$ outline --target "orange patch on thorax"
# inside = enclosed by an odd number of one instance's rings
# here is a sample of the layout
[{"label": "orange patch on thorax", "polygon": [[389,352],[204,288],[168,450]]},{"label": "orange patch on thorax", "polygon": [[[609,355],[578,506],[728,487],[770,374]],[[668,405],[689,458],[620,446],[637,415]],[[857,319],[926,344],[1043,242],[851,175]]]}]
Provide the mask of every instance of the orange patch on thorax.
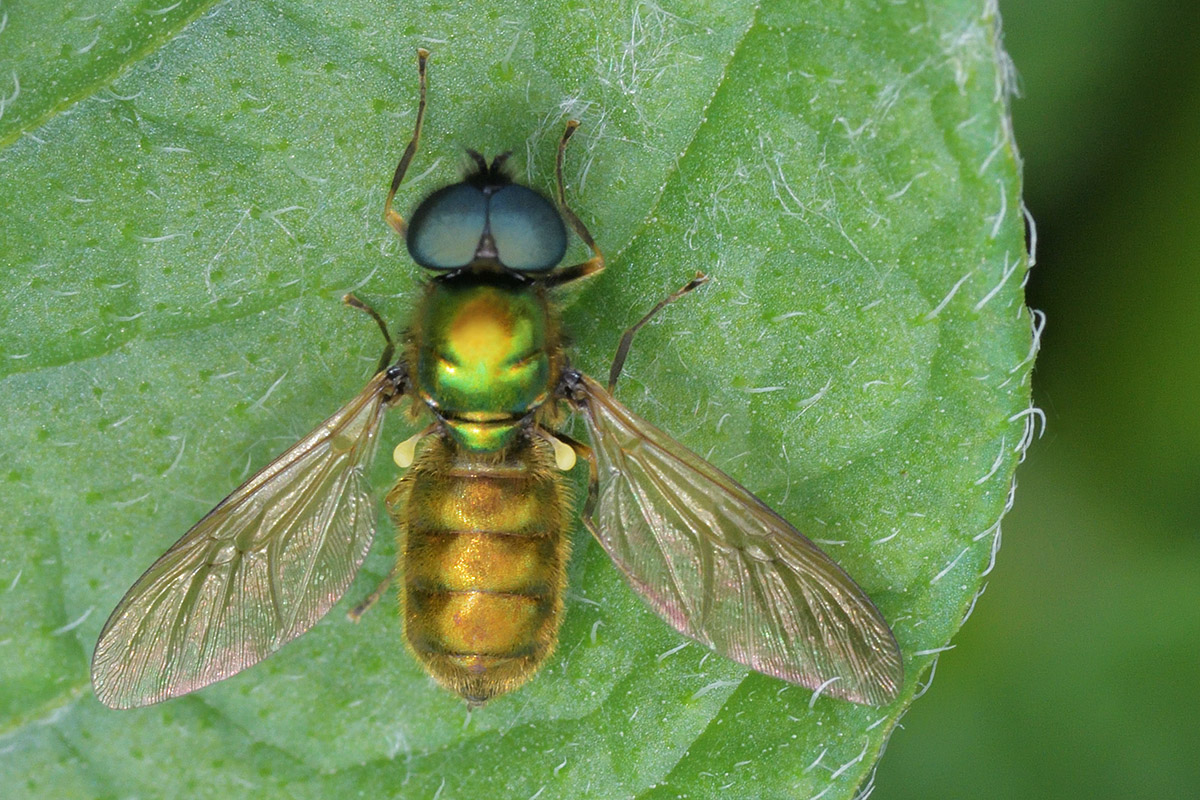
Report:
[{"label": "orange patch on thorax", "polygon": [[465,304],[455,316],[450,328],[450,342],[459,355],[467,361],[492,365],[501,362],[512,352],[515,322],[507,306],[489,297],[478,297]]}]

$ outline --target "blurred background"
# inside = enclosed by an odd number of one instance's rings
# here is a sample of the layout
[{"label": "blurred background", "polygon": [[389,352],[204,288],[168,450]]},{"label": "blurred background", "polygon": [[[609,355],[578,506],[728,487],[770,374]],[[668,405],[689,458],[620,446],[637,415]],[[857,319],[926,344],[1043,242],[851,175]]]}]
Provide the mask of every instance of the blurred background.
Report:
[{"label": "blurred background", "polygon": [[1028,303],[1049,315],[1033,383],[1035,400],[1048,416],[1048,429],[1019,470],[1016,506],[1005,521],[1001,556],[970,622],[942,658],[930,691],[902,721],[879,768],[873,800],[952,798],[1195,798],[1200,781],[1200,327],[1200,2],[1181,0],[1000,0],[1007,48],[1019,71],[1022,97],[1013,101],[1014,126],[1025,164],[1026,202],[1038,224],[1038,261],[1028,285]]}]

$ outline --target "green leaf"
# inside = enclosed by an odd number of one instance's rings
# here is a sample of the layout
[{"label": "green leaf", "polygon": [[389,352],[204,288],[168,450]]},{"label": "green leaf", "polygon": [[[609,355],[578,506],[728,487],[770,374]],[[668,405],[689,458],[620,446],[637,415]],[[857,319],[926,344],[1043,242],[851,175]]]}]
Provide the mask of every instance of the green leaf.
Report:
[{"label": "green leaf", "polygon": [[[1018,160],[1010,134],[997,19],[992,2],[670,2],[382,5],[374,2],[67,3],[0,7],[0,254],[0,451],[7,455],[0,491],[0,782],[25,796],[564,797],[852,796],[982,584],[1025,436],[1032,335],[1021,289],[1026,266]],[[904,696],[888,709],[860,708],[755,674],[682,639],[645,608],[582,529],[574,531],[567,610],[558,653],[530,685],[473,713],[428,680],[403,648],[400,622],[386,605],[355,627],[341,613],[389,570],[395,544],[382,533],[347,600],[314,630],[261,665],[190,697],[127,713],[103,709],[90,694],[87,661],[104,618],[139,573],[213,504],[360,389],[382,346],[370,320],[338,302],[352,288],[401,328],[422,277],[380,218],[387,181],[412,127],[417,46],[432,49],[427,135],[397,205],[403,211],[460,172],[466,147],[492,154],[511,149],[519,178],[548,191],[555,144],[568,117],[584,123],[567,155],[569,196],[609,257],[608,270],[565,301],[576,365],[603,376],[621,330],[700,269],[713,283],[671,308],[639,335],[617,394],[627,403],[760,494],[847,567],[893,625],[908,667]],[[382,491],[396,470],[382,462],[373,475]],[[388,422],[387,441],[406,435],[399,419]]]}]

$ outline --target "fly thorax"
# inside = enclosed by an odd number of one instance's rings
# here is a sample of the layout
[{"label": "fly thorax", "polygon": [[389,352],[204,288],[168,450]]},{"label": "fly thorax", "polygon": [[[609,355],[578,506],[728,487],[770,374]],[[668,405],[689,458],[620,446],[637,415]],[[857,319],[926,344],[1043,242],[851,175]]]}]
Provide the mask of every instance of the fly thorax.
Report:
[{"label": "fly thorax", "polygon": [[550,390],[551,366],[547,346],[547,312],[541,297],[523,284],[502,285],[464,279],[433,282],[419,312],[414,334],[417,340],[417,378],[421,395],[463,445],[473,450],[497,450],[508,443],[520,419],[546,401]]}]

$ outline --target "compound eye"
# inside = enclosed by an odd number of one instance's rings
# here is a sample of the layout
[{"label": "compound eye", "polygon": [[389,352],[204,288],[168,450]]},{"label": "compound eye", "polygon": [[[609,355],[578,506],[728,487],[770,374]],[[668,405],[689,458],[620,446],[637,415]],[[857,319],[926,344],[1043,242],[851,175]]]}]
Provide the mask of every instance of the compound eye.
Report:
[{"label": "compound eye", "polygon": [[562,258],[565,253],[567,241],[564,224],[556,208],[545,198],[531,189],[515,184],[509,184],[493,194],[490,199],[489,214],[490,232],[494,241],[500,263],[511,270],[519,272],[542,272],[553,268]]},{"label": "compound eye", "polygon": [[439,189],[424,200],[414,212],[406,234],[406,243],[411,256],[418,265],[431,269],[448,270],[464,267],[474,259],[487,222],[487,197],[477,188],[464,182]]}]

